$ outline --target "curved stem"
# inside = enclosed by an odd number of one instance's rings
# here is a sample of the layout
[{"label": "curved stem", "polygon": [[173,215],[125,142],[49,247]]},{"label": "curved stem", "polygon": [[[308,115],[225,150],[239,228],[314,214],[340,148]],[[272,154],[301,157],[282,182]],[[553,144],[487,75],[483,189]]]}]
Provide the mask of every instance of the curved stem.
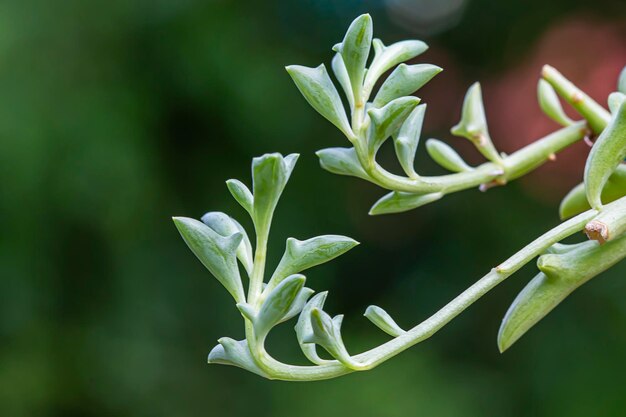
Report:
[{"label": "curved stem", "polygon": [[504,158],[502,165],[489,162],[482,164],[471,171],[457,173],[438,176],[420,176],[416,178],[405,177],[393,174],[383,168],[368,156],[366,147],[361,140],[354,145],[361,164],[365,171],[369,174],[371,182],[385,189],[413,193],[423,193],[440,192],[449,193],[475,187],[499,179],[506,182],[517,178],[533,170],[547,161],[552,159],[555,154],[574,143],[584,138],[589,133],[584,120],[558,130],[540,139]]},{"label": "curved stem", "polygon": [[[377,347],[353,357],[354,360],[362,364],[362,370],[370,369],[416,344],[430,337],[484,295],[552,245],[573,234],[582,230],[586,224],[599,213],[595,210],[588,210],[559,225],[536,239],[483,277],[447,304],[433,315],[404,334],[393,339]],[[271,379],[276,379],[292,381],[306,381],[327,379],[337,377],[354,371],[335,361],[323,365],[311,366],[298,366],[281,363],[270,356],[262,346],[257,345],[251,349],[254,358]]]}]

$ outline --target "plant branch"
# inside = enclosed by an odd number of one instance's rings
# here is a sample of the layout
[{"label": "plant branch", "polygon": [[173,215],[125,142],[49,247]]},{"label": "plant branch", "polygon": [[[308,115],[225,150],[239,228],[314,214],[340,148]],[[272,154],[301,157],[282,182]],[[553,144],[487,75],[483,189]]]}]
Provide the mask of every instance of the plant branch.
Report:
[{"label": "plant branch", "polygon": [[[430,317],[407,332],[395,338],[384,344],[353,357],[360,366],[357,370],[366,370],[371,369],[412,346],[430,337],[471,305],[530,261],[544,252],[551,246],[565,238],[583,229],[588,222],[595,218],[598,213],[596,210],[589,210],[566,221],[539,237],[491,271]],[[327,379],[336,377],[356,371],[341,364],[337,361],[332,361],[327,364],[312,366],[302,366],[288,365],[275,360],[262,348],[252,354],[272,380],[276,379],[292,381],[306,381]],[[619,200],[606,206],[616,205]]]}]

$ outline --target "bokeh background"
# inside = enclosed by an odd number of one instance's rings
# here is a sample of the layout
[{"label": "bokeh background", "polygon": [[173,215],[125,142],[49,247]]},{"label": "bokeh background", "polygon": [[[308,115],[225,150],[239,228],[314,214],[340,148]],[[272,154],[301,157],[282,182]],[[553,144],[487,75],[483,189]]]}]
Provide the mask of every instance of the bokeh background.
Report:
[{"label": "bokeh background", "polygon": [[[361,314],[369,303],[383,306],[406,327],[425,318],[517,249],[558,222],[557,204],[568,188],[580,181],[587,147],[582,143],[561,154],[556,162],[510,185],[484,193],[466,191],[406,214],[372,218],[365,213],[383,191],[356,179],[334,176],[320,169],[313,151],[326,147],[347,145],[339,133],[306,105],[282,67],[287,64],[315,65],[331,61],[330,49],[358,13],[371,12],[376,35],[387,43],[408,38],[424,39],[432,48],[415,61],[437,64],[446,69],[418,94],[429,104],[424,135],[454,143],[471,162],[481,161],[472,148],[447,132],[458,119],[464,90],[475,80],[481,80],[493,138],[502,151],[511,151],[556,128],[539,112],[534,91],[541,65],[551,63],[603,104],[626,60],[626,7],[623,0],[423,0],[109,1],[0,1],[0,413],[3,417],[145,416],[353,416],[370,417],[443,416],[555,416],[626,415],[626,266],[623,262],[579,290],[502,356],[497,351],[495,340],[500,320],[517,292],[534,276],[534,264],[524,268],[428,341],[372,371],[323,382],[299,384],[267,381],[236,368],[206,365],[206,355],[220,336],[242,337],[241,320],[229,297],[185,246],[171,222],[171,215],[198,217],[210,209],[228,212],[250,227],[244,212],[231,198],[223,182],[234,177],[249,183],[250,159],[265,152],[302,153],[277,213],[270,248],[270,267],[279,259],[288,235],[303,239],[325,233],[346,234],[363,244],[337,260],[307,273],[310,287],[329,290],[328,311],[347,314],[344,326],[349,349],[355,352],[386,340]],[[290,322],[272,336],[271,352],[290,360],[301,361]],[[420,173],[442,173],[421,151],[417,162]],[[389,150],[383,159],[393,166]]]}]

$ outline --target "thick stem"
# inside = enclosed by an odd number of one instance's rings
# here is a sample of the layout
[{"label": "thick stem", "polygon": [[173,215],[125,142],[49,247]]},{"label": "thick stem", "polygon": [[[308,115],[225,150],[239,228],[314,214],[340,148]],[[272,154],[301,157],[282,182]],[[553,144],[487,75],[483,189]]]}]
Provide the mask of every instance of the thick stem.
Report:
[{"label": "thick stem", "polygon": [[[587,223],[597,215],[597,210],[588,210],[552,229],[529,244],[486,275],[430,317],[404,334],[393,339],[382,345],[353,357],[355,361],[361,364],[361,369],[366,370],[374,367],[414,345],[430,337],[480,298],[523,266],[544,252],[549,247],[567,237],[582,230]],[[293,381],[307,381],[334,378],[354,371],[335,361],[328,364],[313,366],[299,366],[289,365],[276,361],[261,348],[253,350],[253,354],[261,367],[269,374],[270,378]]]},{"label": "thick stem", "polygon": [[557,92],[560,96],[564,99],[580,114],[588,121],[589,125],[595,134],[601,133],[608,123],[611,117],[610,113],[566,78],[558,71],[549,65],[545,65],[542,70],[542,76]]}]

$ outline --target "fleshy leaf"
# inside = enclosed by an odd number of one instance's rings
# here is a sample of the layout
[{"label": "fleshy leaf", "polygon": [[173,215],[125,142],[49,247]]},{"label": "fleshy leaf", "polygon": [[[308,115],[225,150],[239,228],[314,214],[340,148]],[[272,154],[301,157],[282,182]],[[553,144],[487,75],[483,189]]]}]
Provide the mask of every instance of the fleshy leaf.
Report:
[{"label": "fleshy leaf", "polygon": [[605,184],[616,168],[626,157],[626,102],[622,102],[614,114],[613,114],[609,123],[595,142],[590,152],[586,162],[584,174],[584,181],[587,198],[592,208],[597,209],[602,208],[601,194]]},{"label": "fleshy leaf", "polygon": [[417,194],[393,191],[387,194],[377,201],[372,207],[369,212],[370,215],[375,215],[397,213],[408,211],[438,200],[443,197],[444,194],[440,192],[425,194]]},{"label": "fleshy leaf", "polygon": [[288,312],[281,318],[280,323],[284,322],[301,313],[308,300],[315,291],[310,288],[303,287],[299,292],[293,302]]},{"label": "fleshy leaf", "polygon": [[435,139],[428,139],[426,142],[426,148],[428,153],[435,162],[447,169],[454,172],[464,172],[473,170],[473,168],[466,164],[460,155],[451,147],[442,141]]},{"label": "fleshy leaf", "polygon": [[174,217],[173,220],[176,226],[187,245],[203,264],[218,280],[229,292],[238,303],[244,302],[245,298],[242,284],[236,259],[236,252],[241,242],[243,237],[241,233],[236,233],[226,237],[222,236],[203,223],[194,219],[182,217]]},{"label": "fleshy leaf", "polygon": [[421,134],[422,125],[426,109],[426,103],[416,107],[406,119],[400,128],[399,132],[394,137],[394,147],[398,160],[404,171],[408,176],[414,178],[418,176],[414,168],[414,161]]},{"label": "fleshy leaf", "polygon": [[341,54],[337,53],[333,58],[331,64],[333,72],[344,92],[348,101],[351,111],[354,107],[354,96],[350,82],[350,79]]},{"label": "fleshy leaf", "polygon": [[415,97],[402,97],[392,101],[380,109],[374,108],[367,110],[372,122],[368,134],[368,146],[371,155],[374,155],[382,144],[389,136],[397,131],[418,104],[420,100]]},{"label": "fleshy leaf", "polygon": [[362,87],[364,78],[366,62],[369,55],[372,41],[373,29],[372,19],[369,14],[363,14],[355,19],[349,27],[342,42],[334,47],[335,51],[340,53],[343,59],[350,81],[355,101],[358,104],[362,99]]},{"label": "fleshy leaf", "polygon": [[222,212],[207,212],[201,219],[201,221],[222,236],[226,237],[237,233],[241,233],[243,237],[241,242],[236,252],[237,257],[244,267],[249,276],[251,274],[253,266],[253,261],[252,246],[248,236],[244,228],[234,219]]},{"label": "fleshy leaf", "polygon": [[226,181],[226,183],[228,188],[232,195],[239,204],[252,216],[253,214],[253,196],[251,192],[245,184],[238,180],[234,179],[230,179]]},{"label": "fleshy leaf", "polygon": [[312,343],[308,343],[304,342],[304,339],[313,332],[311,324],[311,312],[313,308],[323,308],[324,303],[328,293],[325,291],[314,296],[304,307],[301,312],[295,328],[296,333],[299,344],[304,355],[308,359],[313,363],[319,365],[330,362],[330,361],[322,359],[318,356],[316,349],[316,345]]},{"label": "fleshy leaf", "polygon": [[277,153],[273,153],[254,158],[252,164],[253,186],[253,191],[254,195],[253,202],[254,213],[253,218],[258,233],[269,229],[273,214],[279,199],[290,176],[298,156],[297,154],[291,154],[285,157]]},{"label": "fleshy leaf", "polygon": [[509,308],[504,318],[498,334],[498,346],[501,352],[507,349],[578,287],[612,266],[623,258],[626,247],[626,235],[613,241],[601,246],[596,241],[589,241],[574,245],[562,253],[542,255],[538,260],[537,265],[541,271],[520,293]]},{"label": "fleshy leaf", "polygon": [[489,135],[482,97],[481,88],[479,83],[474,83],[468,90],[465,97],[463,105],[461,121],[451,129],[451,133],[456,136],[464,137],[471,141],[480,152],[489,160],[493,162],[501,163],[501,158],[494,146]]},{"label": "fleshy leaf", "polygon": [[364,179],[370,178],[363,168],[358,159],[356,152],[354,148],[346,148],[336,147],[334,148],[327,148],[316,152],[316,154],[319,158],[321,167],[326,170],[334,174],[352,176]]},{"label": "fleshy leaf", "polygon": [[[561,220],[567,219],[583,212],[591,208],[587,199],[584,184],[582,183],[574,187],[563,199],[559,208],[559,213]],[[626,195],[626,164],[620,164],[609,178],[602,192],[602,201],[609,203],[618,199]]]},{"label": "fleshy leaf", "polygon": [[312,308],[310,316],[312,333],[303,339],[304,343],[314,343],[321,346],[332,356],[346,366],[352,369],[358,369],[359,365],[353,360],[345,347],[341,334],[341,326],[344,315],[339,315],[332,318],[325,312],[318,308]]},{"label": "fleshy leaf", "polygon": [[310,105],[320,114],[332,123],[349,138],[354,136],[348,121],[340,96],[330,78],[324,65],[322,63],[319,67],[313,68],[297,65],[291,65],[286,68],[299,90]]},{"label": "fleshy leaf", "polygon": [[544,113],[554,121],[563,126],[567,126],[574,123],[565,113],[562,107],[557,94],[553,87],[546,81],[541,78],[538,83],[537,90],[539,104]]},{"label": "fleshy leaf", "polygon": [[[305,281],[305,277],[299,274],[295,274],[286,278],[274,288],[269,293],[263,302],[258,312],[252,319],[256,337],[262,340],[272,328],[281,321],[290,310],[298,294],[303,287]],[[244,313],[245,317],[250,314]]]},{"label": "fleshy leaf", "polygon": [[208,363],[215,363],[236,366],[254,373],[266,378],[270,377],[258,366],[252,357],[246,340],[236,341],[227,337],[223,337],[218,340],[219,344],[212,349],[208,356]]},{"label": "fleshy leaf", "polygon": [[429,64],[422,64],[412,65],[400,64],[390,75],[381,86],[373,102],[375,107],[381,107],[393,100],[400,97],[411,95],[422,87],[442,70],[442,68]]},{"label": "fleshy leaf", "polygon": [[381,76],[388,70],[401,63],[414,58],[427,50],[428,46],[424,42],[417,40],[410,40],[402,41],[386,46],[378,39],[374,39],[373,43],[375,51],[375,56],[370,67],[367,72],[365,79],[365,83],[366,89],[370,90]]},{"label": "fleshy leaf", "polygon": [[615,113],[617,110],[620,104],[625,100],[626,100],[626,94],[624,94],[620,92],[614,92],[609,95],[608,100],[608,105],[611,112],[611,113]]},{"label": "fleshy leaf", "polygon": [[303,241],[298,240],[294,238],[288,238],[285,251],[278,265],[267,286],[266,291],[270,290],[277,285],[286,277],[292,274],[297,273],[329,261],[341,255],[356,246],[358,242],[348,237],[337,235],[323,235]]},{"label": "fleshy leaf", "polygon": [[391,336],[397,337],[407,332],[401,328],[385,310],[379,307],[374,305],[370,305],[365,311],[364,316],[380,329]]}]

